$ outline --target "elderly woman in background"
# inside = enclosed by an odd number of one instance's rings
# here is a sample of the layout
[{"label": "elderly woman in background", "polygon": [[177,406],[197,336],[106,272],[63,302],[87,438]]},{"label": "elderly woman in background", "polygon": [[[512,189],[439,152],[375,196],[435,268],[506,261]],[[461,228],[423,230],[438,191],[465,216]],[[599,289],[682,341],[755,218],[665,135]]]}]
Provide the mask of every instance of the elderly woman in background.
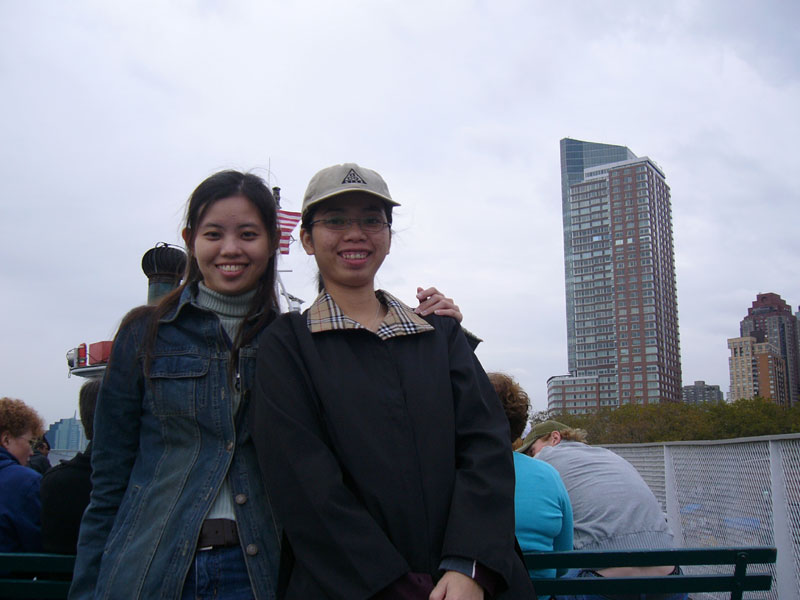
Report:
[{"label": "elderly woman in background", "polygon": [[41,474],[26,466],[32,453],[31,441],[43,434],[43,422],[38,413],[20,400],[3,397],[0,401],[0,491],[0,552],[41,552],[40,507],[39,493]]}]

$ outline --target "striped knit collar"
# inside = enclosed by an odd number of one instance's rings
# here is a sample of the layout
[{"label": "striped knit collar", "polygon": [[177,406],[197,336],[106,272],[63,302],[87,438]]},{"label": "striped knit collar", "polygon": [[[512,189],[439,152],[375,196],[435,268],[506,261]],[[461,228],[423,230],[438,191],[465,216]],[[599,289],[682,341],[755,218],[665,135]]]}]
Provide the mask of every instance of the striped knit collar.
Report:
[{"label": "striped knit collar", "polygon": [[[432,326],[411,309],[389,293],[382,290],[376,290],[376,296],[387,308],[387,314],[377,330],[376,334],[383,340],[399,336],[415,334],[433,330]],[[358,322],[346,316],[336,304],[330,294],[323,291],[309,308],[307,312],[307,323],[311,333],[317,333],[334,330],[357,329],[366,329]]]}]

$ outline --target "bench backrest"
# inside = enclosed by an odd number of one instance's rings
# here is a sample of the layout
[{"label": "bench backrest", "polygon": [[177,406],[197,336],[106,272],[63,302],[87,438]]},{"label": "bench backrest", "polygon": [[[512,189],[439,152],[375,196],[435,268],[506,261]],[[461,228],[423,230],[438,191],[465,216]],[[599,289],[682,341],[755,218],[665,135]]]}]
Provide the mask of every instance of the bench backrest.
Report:
[{"label": "bench backrest", "polygon": [[0,553],[0,598],[67,599],[75,560],[74,556],[51,554],[21,553]]},{"label": "bench backrest", "polygon": [[[531,553],[524,553],[526,565],[533,569],[605,568],[619,566],[700,565],[731,565],[733,573],[725,574],[690,575],[654,577],[620,577],[571,579],[561,578],[536,579],[534,584],[538,595],[607,594],[701,592],[730,591],[732,600],[741,600],[743,591],[762,591],[771,589],[771,574],[747,571],[749,565],[775,564],[776,549],[763,547],[744,548],[720,548],[614,551],[583,551]],[[67,599],[75,556],[41,554],[0,553],[0,591],[3,598],[28,598]]]},{"label": "bench backrest", "polygon": [[747,571],[749,565],[775,564],[777,549],[765,547],[742,547],[738,548],[716,548],[610,551],[585,551],[524,553],[526,565],[532,569],[574,569],[578,568],[599,569],[622,566],[699,565],[731,565],[729,574],[715,574],[643,577],[618,577],[573,579],[561,578],[535,579],[534,584],[538,595],[662,593],[695,592],[731,592],[731,600],[741,600],[743,591],[762,591],[770,589],[772,576],[768,573]]}]

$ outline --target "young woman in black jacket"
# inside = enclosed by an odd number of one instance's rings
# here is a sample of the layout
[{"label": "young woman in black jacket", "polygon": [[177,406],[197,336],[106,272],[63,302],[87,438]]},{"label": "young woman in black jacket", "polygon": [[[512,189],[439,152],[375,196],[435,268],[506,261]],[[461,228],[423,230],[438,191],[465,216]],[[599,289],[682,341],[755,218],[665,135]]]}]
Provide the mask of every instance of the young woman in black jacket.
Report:
[{"label": "young woman in black jacket", "polygon": [[435,316],[421,317],[390,294],[374,288],[374,278],[390,249],[393,200],[383,179],[375,172],[352,163],[325,168],[312,178],[304,199],[301,241],[307,253],[315,257],[325,289],[305,314],[282,315],[264,335],[259,345],[252,422],[259,460],[285,534],[281,567],[286,598],[397,598],[443,600],[534,597],[524,566],[514,549],[514,474],[507,422],[498,399],[456,320]]}]

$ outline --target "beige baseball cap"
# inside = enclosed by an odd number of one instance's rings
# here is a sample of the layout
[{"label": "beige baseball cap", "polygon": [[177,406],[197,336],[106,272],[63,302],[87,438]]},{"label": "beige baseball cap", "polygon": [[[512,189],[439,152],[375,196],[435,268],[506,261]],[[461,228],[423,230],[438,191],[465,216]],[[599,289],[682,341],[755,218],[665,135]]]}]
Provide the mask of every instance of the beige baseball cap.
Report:
[{"label": "beige baseball cap", "polygon": [[305,193],[302,206],[302,212],[305,216],[308,209],[315,204],[344,193],[359,191],[377,196],[392,206],[399,206],[400,204],[392,199],[386,183],[382,177],[375,171],[361,167],[355,163],[345,163],[328,167],[317,172],[310,181]]}]

